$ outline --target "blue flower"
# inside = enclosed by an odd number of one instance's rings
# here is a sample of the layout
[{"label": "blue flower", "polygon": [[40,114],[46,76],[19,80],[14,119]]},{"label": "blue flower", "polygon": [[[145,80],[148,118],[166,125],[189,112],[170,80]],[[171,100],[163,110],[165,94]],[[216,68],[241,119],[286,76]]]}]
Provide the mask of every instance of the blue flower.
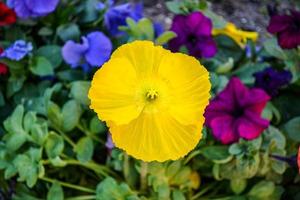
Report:
[{"label": "blue flower", "polygon": [[278,90],[282,87],[286,85],[291,81],[292,77],[292,76],[291,72],[287,70],[283,70],[279,71],[272,68],[273,67],[269,67],[261,71],[254,74],[255,80],[255,87],[261,88],[265,90],[268,94],[272,96],[276,96],[278,94]]},{"label": "blue flower", "polygon": [[155,38],[159,37],[164,31],[164,28],[162,24],[157,22],[154,22],[153,25],[155,36]]},{"label": "blue flower", "polygon": [[[143,5],[140,3],[135,4],[129,3],[114,6],[114,1],[110,0],[109,3],[107,11],[105,13],[104,18],[104,22],[106,27],[109,31],[112,36],[119,36],[124,34],[125,33],[119,30],[119,26],[126,26],[126,18],[129,17],[136,21],[137,21],[143,17]],[[99,3],[97,7],[98,10],[102,10],[106,7],[103,3]]]},{"label": "blue flower", "polygon": [[15,11],[18,17],[25,19],[31,17],[36,17],[43,16],[47,15],[55,10],[59,2],[59,0],[8,0],[7,3],[9,7],[14,8]]},{"label": "blue flower", "polygon": [[28,53],[32,51],[33,48],[31,43],[29,42],[27,43],[26,41],[22,40],[16,40],[11,46],[4,50],[4,51],[1,55],[1,57],[7,58],[9,59],[18,61],[25,57]]},{"label": "blue flower", "polygon": [[76,67],[80,66],[86,71],[91,67],[89,66],[100,67],[105,62],[109,59],[112,49],[112,44],[109,38],[107,37],[101,32],[96,31],[88,34],[89,35],[81,37],[83,43],[77,43],[71,40],[66,42],[62,49],[62,54],[65,62],[71,65],[71,67]]}]

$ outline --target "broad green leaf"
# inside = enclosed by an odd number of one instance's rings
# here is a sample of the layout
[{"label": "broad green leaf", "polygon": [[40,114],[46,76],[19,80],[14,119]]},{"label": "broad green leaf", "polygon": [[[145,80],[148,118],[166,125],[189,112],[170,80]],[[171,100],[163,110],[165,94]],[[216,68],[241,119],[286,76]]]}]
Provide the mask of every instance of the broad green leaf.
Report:
[{"label": "broad green leaf", "polygon": [[72,82],[71,87],[71,92],[70,90],[71,97],[72,97],[78,102],[84,105],[89,105],[90,103],[90,101],[88,97],[88,93],[90,86],[90,82],[88,81],[74,81],[76,82]]},{"label": "broad green leaf", "polygon": [[158,45],[163,45],[167,43],[169,41],[177,36],[176,33],[175,33],[171,31],[167,31],[163,33],[155,40],[155,43]]},{"label": "broad green leaf", "polygon": [[64,142],[63,138],[59,135],[51,131],[46,141],[45,145],[45,149],[48,156],[51,159],[55,158],[61,154],[64,148]]},{"label": "broad green leaf", "polygon": [[64,131],[70,131],[75,128],[79,121],[81,114],[81,108],[79,104],[74,100],[70,100],[63,106],[62,113],[62,121],[63,119],[62,127]]},{"label": "broad green leaf", "polygon": [[265,41],[264,41],[263,45],[265,49],[270,55],[283,60],[287,58],[287,55],[286,57],[285,53],[278,44],[276,38],[274,37],[269,39],[268,39]]},{"label": "broad green leaf", "polygon": [[53,75],[54,73],[53,67],[51,63],[44,57],[34,57],[30,66],[30,69],[33,74],[40,76],[44,76]]},{"label": "broad green leaf", "polygon": [[63,122],[63,118],[60,112],[60,110],[59,106],[51,101],[47,102],[48,105],[47,106],[47,114],[49,119],[53,126],[57,127],[55,128],[59,128],[61,127]]},{"label": "broad green leaf", "polygon": [[172,193],[172,199],[175,200],[186,200],[186,199],[182,191],[178,190],[174,190]]},{"label": "broad green leaf", "polygon": [[69,40],[75,40],[75,41],[79,39],[80,35],[80,31],[78,25],[73,23],[69,23],[71,24],[66,24],[60,25],[57,29],[57,34],[60,38],[62,40],[65,42]]},{"label": "broad green leaf", "polygon": [[119,185],[113,178],[109,177],[108,177],[102,181],[102,182],[98,184],[96,191],[96,200],[122,200],[140,200],[135,193],[131,191],[127,184],[123,183]]},{"label": "broad green leaf", "polygon": [[94,150],[94,146],[93,141],[91,138],[87,137],[84,137],[80,139],[76,145],[75,149],[74,149],[77,154],[77,158],[80,162],[85,163],[91,160],[93,155]]},{"label": "broad green leaf", "polygon": [[153,40],[154,38],[154,30],[152,22],[148,19],[146,18],[142,18],[142,19],[138,21],[137,25],[141,32],[145,34],[143,35],[146,35],[146,39]]},{"label": "broad green leaf", "polygon": [[266,180],[258,182],[253,188],[252,188],[248,194],[251,197],[255,197],[261,199],[266,199],[266,197],[271,196],[275,189],[275,185],[274,183],[270,181],[264,181]]},{"label": "broad green leaf", "polygon": [[299,133],[300,127],[300,116],[298,117],[296,117],[290,120],[284,125],[284,129],[285,131],[291,139],[295,141],[300,142],[300,131]]},{"label": "broad green leaf", "polygon": [[91,133],[98,134],[96,133],[100,133],[102,134],[107,132],[107,128],[104,122],[100,121],[97,116],[95,116],[91,119],[90,123],[89,128],[91,132]]},{"label": "broad green leaf", "polygon": [[48,192],[47,196],[47,200],[64,200],[64,193],[62,188],[60,184],[56,182],[54,183],[53,183],[49,191]]},{"label": "broad green leaf", "polygon": [[211,160],[217,163],[220,163],[227,162],[232,159],[232,157],[229,153],[228,151],[228,147],[224,146],[208,146],[201,149],[202,153],[206,158]]},{"label": "broad green leaf", "polygon": [[245,179],[231,179],[230,182],[230,186],[232,190],[235,194],[241,194],[245,189],[247,185],[247,180]]},{"label": "broad green leaf", "polygon": [[51,64],[54,67],[52,68],[57,68],[62,62],[61,47],[56,45],[46,45],[48,46],[43,46],[37,50],[36,55],[39,56],[46,58]]}]

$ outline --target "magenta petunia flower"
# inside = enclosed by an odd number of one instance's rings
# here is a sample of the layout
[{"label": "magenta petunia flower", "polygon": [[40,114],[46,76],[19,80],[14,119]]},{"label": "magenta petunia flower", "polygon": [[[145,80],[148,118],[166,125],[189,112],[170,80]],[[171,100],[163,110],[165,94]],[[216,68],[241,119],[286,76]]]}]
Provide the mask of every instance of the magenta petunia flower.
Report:
[{"label": "magenta petunia flower", "polygon": [[267,28],[268,31],[273,34],[277,34],[278,40],[279,45],[283,48],[285,49],[289,49],[296,48],[299,44],[300,46],[300,12],[293,10],[292,10],[290,15],[276,15],[272,16],[269,24]]},{"label": "magenta petunia flower", "polygon": [[215,138],[220,141],[224,144],[229,144],[237,141],[241,138],[248,140],[251,140],[256,138],[261,134],[263,130],[267,128],[269,124],[268,120],[262,118],[261,115],[263,109],[270,98],[267,93],[263,90],[254,88],[255,89],[250,89],[245,86],[238,78],[232,78],[224,90],[217,95],[210,103],[205,112],[206,125],[212,129],[212,132]]},{"label": "magenta petunia flower", "polygon": [[176,15],[173,20],[172,27],[171,25],[171,30],[177,34],[177,37],[173,39],[169,42],[169,47],[173,52],[177,52],[184,45],[188,50],[190,55],[197,57],[205,57],[207,58],[212,57],[216,54],[217,50],[216,44],[212,37],[212,24],[211,20],[200,12],[194,12],[188,15]]}]

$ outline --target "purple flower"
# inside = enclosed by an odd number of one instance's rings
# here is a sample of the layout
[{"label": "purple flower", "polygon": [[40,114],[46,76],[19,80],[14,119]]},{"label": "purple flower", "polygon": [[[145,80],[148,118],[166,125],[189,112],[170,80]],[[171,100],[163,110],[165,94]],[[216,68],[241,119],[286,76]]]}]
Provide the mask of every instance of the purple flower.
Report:
[{"label": "purple flower", "polygon": [[112,150],[115,146],[112,139],[111,134],[112,133],[108,133],[107,136],[107,140],[105,144],[105,145],[108,150]]},{"label": "purple flower", "polygon": [[[129,17],[136,21],[137,21],[143,17],[143,5],[140,3],[135,4],[129,3],[114,6],[114,1],[110,0],[109,3],[107,11],[105,13],[104,18],[104,22],[106,27],[112,36],[120,36],[124,34],[125,33],[119,30],[119,26],[126,26],[126,18]],[[96,7],[100,10],[103,10],[106,6],[102,3],[98,3],[100,4]]]},{"label": "purple flower", "polygon": [[224,144],[229,144],[238,141],[241,137],[247,140],[251,140],[257,138],[261,134],[264,129],[268,127],[269,121],[261,117],[261,113],[270,97],[261,89],[249,89],[237,78],[232,78],[224,90],[217,95],[210,103],[206,109],[205,114],[206,121],[206,125],[212,129],[212,132],[215,138],[220,141]]},{"label": "purple flower", "polygon": [[173,31],[177,34],[177,37],[171,40],[169,44],[170,49],[174,52],[177,52],[184,44],[188,50],[190,55],[197,57],[205,57],[207,58],[212,57],[216,54],[217,50],[216,44],[212,37],[212,23],[210,19],[205,16],[200,12],[193,12],[187,16],[183,15],[176,15],[173,21],[171,29]]},{"label": "purple flower", "polygon": [[9,59],[18,61],[25,57],[28,53],[32,51],[33,48],[31,43],[30,42],[26,43],[28,42],[21,40],[16,40],[11,46],[4,50],[4,51],[1,55],[1,57],[4,57]]},{"label": "purple flower", "polygon": [[269,95],[274,96],[275,96],[278,94],[278,90],[282,87],[286,85],[291,81],[292,77],[292,76],[291,72],[287,70],[283,70],[279,71],[274,69],[271,67],[269,67],[260,72],[258,72],[254,74],[255,78],[255,87],[261,88],[266,91]]},{"label": "purple flower", "polygon": [[99,67],[105,63],[109,59],[112,49],[112,44],[109,38],[105,36],[102,32],[96,32],[89,33],[87,36],[82,36],[82,43],[77,43],[70,40],[66,42],[62,49],[62,54],[64,59],[66,63],[70,64],[72,67],[76,67],[80,66],[87,70],[89,69],[89,66]]},{"label": "purple flower", "polygon": [[300,46],[300,12],[293,10],[292,10],[290,15],[276,15],[272,16],[269,24],[267,28],[268,31],[273,34],[277,34],[278,42],[281,47],[285,49],[289,49],[296,48],[299,44]]},{"label": "purple flower", "polygon": [[16,12],[18,17],[25,19],[31,17],[36,17],[43,16],[47,15],[55,10],[59,2],[59,0],[8,0],[7,3],[9,7],[14,8],[15,12]]}]

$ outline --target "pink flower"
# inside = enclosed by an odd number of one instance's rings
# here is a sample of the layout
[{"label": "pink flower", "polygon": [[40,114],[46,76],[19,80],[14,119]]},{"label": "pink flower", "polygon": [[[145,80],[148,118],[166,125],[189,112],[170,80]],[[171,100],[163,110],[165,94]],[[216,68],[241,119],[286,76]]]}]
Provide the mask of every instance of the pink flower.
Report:
[{"label": "pink flower", "polygon": [[232,78],[224,90],[217,95],[210,103],[205,112],[206,125],[212,129],[212,132],[215,138],[224,144],[229,144],[237,141],[241,138],[248,140],[251,140],[256,138],[261,134],[263,130],[267,128],[269,124],[269,121],[261,117],[261,114],[266,104],[270,98],[267,93],[260,89],[250,89],[245,86],[238,78]]}]

